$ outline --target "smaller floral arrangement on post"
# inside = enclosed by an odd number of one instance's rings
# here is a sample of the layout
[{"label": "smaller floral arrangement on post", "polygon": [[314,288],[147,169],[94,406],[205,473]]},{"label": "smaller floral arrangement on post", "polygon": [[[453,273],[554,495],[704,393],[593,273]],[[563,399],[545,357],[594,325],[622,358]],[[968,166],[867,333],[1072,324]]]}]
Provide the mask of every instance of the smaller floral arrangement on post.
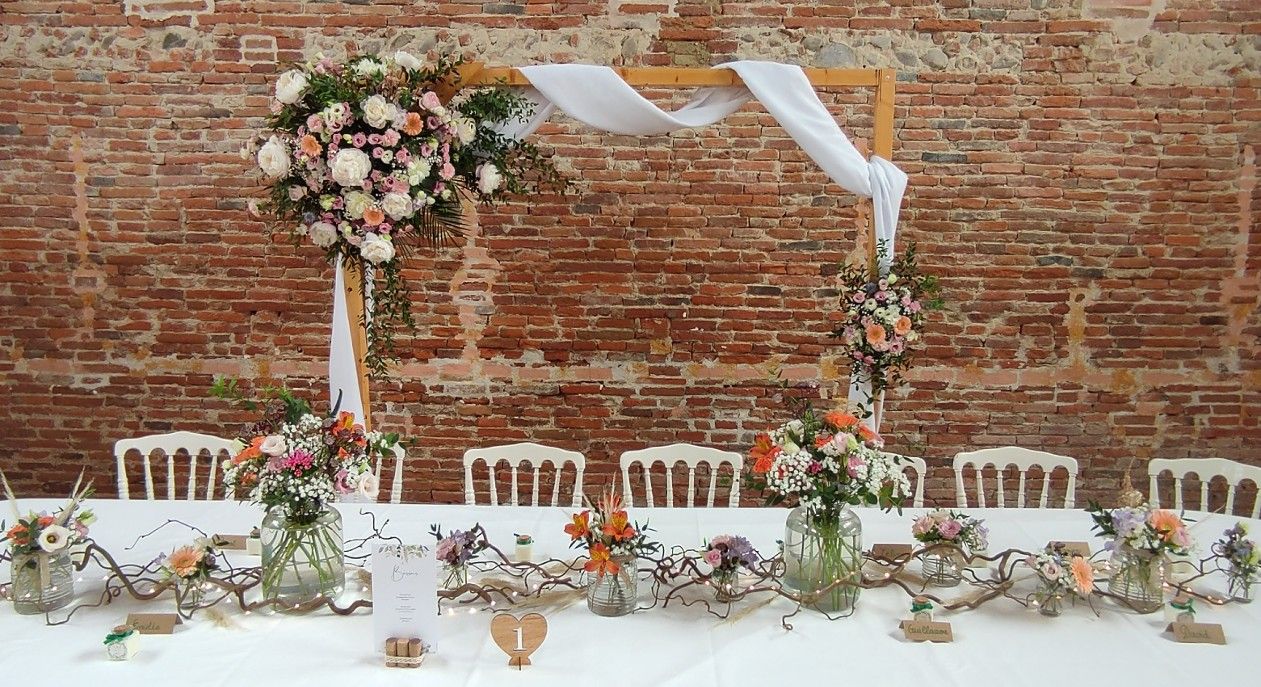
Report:
[{"label": "smaller floral arrangement on post", "polygon": [[1024,563],[1036,572],[1045,591],[1054,593],[1071,592],[1083,598],[1087,597],[1094,591],[1094,569],[1086,558],[1078,554],[1070,554],[1065,551],[1063,545],[1058,543],[1047,547],[1040,553],[1028,556]]},{"label": "smaller floral arrangement on post", "polygon": [[586,549],[589,559],[583,568],[587,573],[595,573],[598,579],[606,574],[617,575],[624,563],[631,565],[638,555],[658,550],[660,545],[649,540],[646,535],[652,529],[638,523],[631,524],[620,495],[610,488],[593,504],[588,500],[588,509],[573,515],[570,523],[564,527],[564,532],[571,537],[570,547]]},{"label": "smaller floral arrangement on post", "polygon": [[988,548],[988,529],[983,525],[984,521],[952,510],[937,509],[917,519],[912,526],[912,534],[916,540],[927,545],[949,544],[961,548],[965,547],[970,553],[982,552]]},{"label": "smaller floral arrangement on post", "polygon": [[738,572],[741,567],[752,571],[761,558],[746,537],[735,535],[720,535],[709,541],[703,554],[703,558],[712,568],[715,574]]},{"label": "smaller floral arrangement on post", "polygon": [[208,540],[200,538],[192,544],[180,546],[169,553],[159,557],[158,564],[164,577],[177,583],[199,583],[205,581],[214,572],[219,570],[217,553]]},{"label": "smaller floral arrangement on post", "polygon": [[0,529],[5,532],[0,541],[8,542],[12,556],[48,556],[66,552],[73,546],[87,540],[90,525],[97,520],[90,509],[81,509],[82,502],[93,494],[92,485],[82,486],[82,471],[75,484],[68,502],[54,513],[29,511],[25,516],[21,514],[17,500],[4,474],[0,471],[0,477],[13,519],[13,524],[6,527],[6,523],[0,521]]},{"label": "smaller floral arrangement on post", "polygon": [[[873,393],[902,384],[902,373],[911,366],[913,348],[921,338],[927,310],[941,308],[936,277],[919,274],[915,249],[912,244],[878,279],[872,279],[866,266],[845,265],[840,270],[842,320],[833,333],[841,340],[854,377],[872,385]],[[885,245],[881,244],[879,251],[882,256],[887,253]]]},{"label": "smaller floral arrangement on post", "polygon": [[1214,554],[1225,560],[1228,566],[1226,570],[1229,579],[1230,593],[1239,598],[1250,599],[1253,586],[1261,575],[1261,550],[1253,540],[1247,538],[1249,528],[1245,522],[1240,521],[1230,529],[1225,530],[1223,538],[1213,544],[1212,550]]},{"label": "smaller floral arrangement on post", "polygon": [[1091,501],[1087,509],[1095,523],[1092,529],[1098,530],[1097,536],[1109,538],[1104,547],[1109,550],[1122,546],[1134,551],[1154,555],[1188,555],[1194,546],[1194,542],[1184,521],[1178,514],[1166,509],[1154,509],[1145,504],[1135,507],[1120,507],[1113,509],[1104,509],[1098,503]]}]

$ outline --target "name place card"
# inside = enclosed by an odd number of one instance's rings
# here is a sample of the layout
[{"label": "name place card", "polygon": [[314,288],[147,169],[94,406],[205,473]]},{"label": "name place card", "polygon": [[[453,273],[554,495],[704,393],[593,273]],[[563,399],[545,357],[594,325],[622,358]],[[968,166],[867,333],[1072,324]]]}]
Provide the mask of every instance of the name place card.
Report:
[{"label": "name place card", "polygon": [[211,540],[214,547],[221,550],[246,550],[248,536],[236,534],[215,534]]},{"label": "name place card", "polygon": [[387,640],[394,638],[420,638],[427,653],[436,647],[438,635],[437,564],[433,549],[419,545],[400,545],[386,544],[380,546],[372,555],[372,588],[374,636],[374,648],[384,653]]},{"label": "name place card", "polygon": [[871,551],[871,555],[873,558],[890,561],[894,561],[903,558],[909,558],[914,548],[909,544],[873,544]]},{"label": "name place card", "polygon": [[1175,641],[1182,643],[1206,643],[1222,645],[1227,644],[1222,625],[1214,624],[1190,622],[1175,622],[1165,629],[1173,633]]},{"label": "name place card", "polygon": [[926,641],[940,643],[948,643],[953,642],[953,636],[951,624],[947,622],[911,620],[903,620],[900,625],[906,639],[910,641],[919,642]]},{"label": "name place card", "polygon": [[173,633],[175,626],[182,624],[182,619],[175,613],[132,613],[127,616],[126,624],[132,626],[141,634],[164,634],[168,635]]},{"label": "name place card", "polygon": [[1072,556],[1079,555],[1088,558],[1092,555],[1088,542],[1080,541],[1063,541],[1053,540],[1046,545],[1049,548],[1059,545],[1068,556]]}]

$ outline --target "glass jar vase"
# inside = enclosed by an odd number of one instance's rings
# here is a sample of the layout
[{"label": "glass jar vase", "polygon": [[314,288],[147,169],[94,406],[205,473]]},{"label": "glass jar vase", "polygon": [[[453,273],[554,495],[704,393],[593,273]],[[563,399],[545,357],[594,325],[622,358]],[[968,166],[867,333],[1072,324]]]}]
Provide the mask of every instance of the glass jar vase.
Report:
[{"label": "glass jar vase", "polygon": [[922,575],[926,583],[931,586],[946,588],[958,586],[962,581],[962,552],[956,548],[950,547],[943,547],[933,551],[920,554]]},{"label": "glass jar vase", "polygon": [[302,605],[321,598],[334,597],[344,588],[345,580],[341,515],[335,508],[326,508],[310,521],[289,519],[281,508],[269,510],[261,525],[262,555],[262,587],[264,599],[278,602],[281,607]]},{"label": "glass jar vase", "polygon": [[464,586],[468,583],[469,573],[468,564],[444,564],[440,573],[440,589],[447,591],[452,591]]},{"label": "glass jar vase", "polygon": [[714,590],[715,600],[720,603],[729,603],[741,593],[737,585],[739,580],[739,569],[732,570],[714,570],[709,579],[710,583]]},{"label": "glass jar vase", "polygon": [[1114,550],[1109,565],[1112,571],[1108,580],[1108,592],[1116,596],[1121,604],[1141,614],[1153,613],[1161,610],[1163,603],[1164,561],[1163,557],[1150,552],[1136,550],[1128,546],[1118,544]]},{"label": "glass jar vase", "polygon": [[587,602],[589,610],[597,615],[609,617],[625,616],[636,610],[638,603],[638,578],[637,559],[632,556],[614,556],[611,560],[618,565],[618,572],[590,576],[587,591]]},{"label": "glass jar vase", "polygon": [[1057,617],[1062,614],[1064,597],[1064,592],[1059,584],[1047,583],[1044,582],[1034,596],[1040,614],[1050,617]]},{"label": "glass jar vase", "polygon": [[176,593],[178,599],[177,604],[178,610],[186,616],[200,607],[205,595],[205,582],[201,580],[186,580],[178,583]]},{"label": "glass jar vase", "polygon": [[41,614],[57,610],[68,605],[74,596],[74,571],[69,550],[64,550],[55,554],[43,553],[12,553],[12,560],[10,593],[17,613],[27,615]]},{"label": "glass jar vase", "polygon": [[1253,600],[1254,586],[1256,582],[1256,578],[1255,574],[1249,574],[1232,571],[1227,573],[1228,577],[1228,594],[1232,600],[1242,603],[1249,603]]},{"label": "glass jar vase", "polygon": [[815,517],[806,508],[799,506],[789,513],[786,521],[784,543],[784,588],[800,596],[802,604],[825,613],[847,612],[854,608],[860,595],[862,576],[862,525],[858,515],[845,506],[833,517]]}]

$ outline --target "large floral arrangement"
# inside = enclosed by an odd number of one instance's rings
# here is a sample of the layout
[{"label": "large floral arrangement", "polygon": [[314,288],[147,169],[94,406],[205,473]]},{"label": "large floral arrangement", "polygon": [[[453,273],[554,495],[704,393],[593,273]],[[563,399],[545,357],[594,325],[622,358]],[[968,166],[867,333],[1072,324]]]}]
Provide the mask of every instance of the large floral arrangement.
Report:
[{"label": "large floral arrangement", "polygon": [[878,450],[883,444],[881,438],[850,413],[835,411],[820,414],[807,405],[800,409],[798,417],[772,431],[758,434],[749,456],[753,459],[750,481],[752,487],[766,492],[769,505],[794,499],[816,519],[835,520],[846,505],[879,505],[887,509],[900,505],[903,497],[910,492],[909,482],[902,472],[898,457]]},{"label": "large floral arrangement", "polygon": [[1058,544],[1046,547],[1041,553],[1029,555],[1025,560],[1025,564],[1035,571],[1045,590],[1052,593],[1070,591],[1084,598],[1089,596],[1094,589],[1094,569],[1086,558],[1078,554],[1070,554],[1065,551],[1063,545]]},{"label": "large floral arrangement", "polygon": [[459,61],[443,58],[429,65],[402,50],[391,56],[352,55],[340,63],[320,55],[279,75],[267,131],[246,145],[270,187],[269,212],[300,241],[306,239],[325,251],[330,263],[340,257],[359,269],[370,266],[377,270],[373,317],[366,322],[369,346],[368,361],[374,373],[382,373],[392,353],[395,328],[413,325],[399,257],[419,243],[437,244],[461,230],[463,202],[493,203],[507,196],[545,186],[564,187],[552,163],[532,145],[501,135],[496,127],[532,115],[533,102],[508,89],[489,88],[464,91],[456,102],[444,101],[459,82]]},{"label": "large floral arrangement", "polygon": [[1098,535],[1109,539],[1105,546],[1110,550],[1117,546],[1123,546],[1137,552],[1159,555],[1170,554],[1182,556],[1189,554],[1194,543],[1187,527],[1179,515],[1167,509],[1154,509],[1145,504],[1135,507],[1121,507],[1113,509],[1105,509],[1092,501],[1087,509],[1092,515]]},{"label": "large floral arrangement", "polygon": [[920,339],[925,322],[926,311],[940,307],[937,282],[934,277],[920,274],[917,267],[915,249],[912,245],[902,256],[893,261],[889,270],[873,280],[864,267],[851,265],[843,266],[840,271],[841,299],[843,319],[833,333],[841,339],[854,378],[871,383],[874,392],[900,385],[903,372],[910,366],[915,345]]},{"label": "large floral arrangement", "polygon": [[984,527],[983,520],[950,510],[937,509],[915,520],[912,526],[912,535],[919,542],[931,545],[942,543],[965,547],[971,552],[980,552],[988,549],[988,528]]},{"label": "large floral arrangement", "polygon": [[657,550],[660,545],[649,540],[645,534],[650,530],[646,526],[630,522],[620,495],[611,489],[604,492],[595,504],[588,502],[589,508],[573,515],[563,531],[571,537],[571,547],[586,548],[589,558],[583,569],[601,578],[606,574],[617,575],[621,569],[622,564],[618,559],[634,558],[640,554]]},{"label": "large floral arrangement", "polygon": [[[223,466],[225,489],[239,498],[265,506],[268,510],[279,509],[292,524],[308,524],[316,520],[331,503],[353,495],[366,500],[376,500],[380,488],[372,467],[372,458],[390,450],[399,440],[398,435],[364,431],[351,412],[335,412],[329,416],[321,417],[312,412],[308,403],[282,388],[264,390],[276,399],[240,442],[242,449]],[[257,403],[242,399],[234,380],[216,379],[212,394],[234,399],[249,408],[259,408]]]},{"label": "large floral arrangement", "polygon": [[82,502],[93,494],[91,485],[82,488],[82,474],[76,483],[66,504],[53,513],[30,511],[23,516],[6,477],[0,472],[0,477],[13,519],[13,524],[5,529],[5,523],[0,522],[0,530],[4,530],[4,535],[0,540],[9,543],[11,554],[16,556],[51,555],[63,553],[76,544],[86,541],[90,525],[97,520],[90,509],[81,509]]}]

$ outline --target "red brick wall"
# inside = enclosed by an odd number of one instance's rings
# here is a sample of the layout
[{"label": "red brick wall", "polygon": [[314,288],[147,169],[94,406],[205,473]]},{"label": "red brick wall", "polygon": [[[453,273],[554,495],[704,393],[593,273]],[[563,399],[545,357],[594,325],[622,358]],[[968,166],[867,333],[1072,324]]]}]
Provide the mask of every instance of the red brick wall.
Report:
[{"label": "red brick wall", "polygon": [[[934,470],[929,497],[950,500],[948,457],[964,448],[1017,444],[1073,455],[1083,463],[1087,494],[1108,492],[1126,458],[1219,455],[1257,463],[1260,366],[1256,148],[1261,141],[1260,7],[1242,0],[1125,2],[1041,0],[850,2],[256,2],[145,0],[74,2],[10,0],[0,14],[0,218],[1,462],[24,494],[59,493],[81,465],[109,485],[113,439],[180,428],[213,432],[241,419],[204,393],[215,372],[322,390],[331,274],[312,247],[294,248],[245,212],[256,185],[236,150],[265,114],[276,64],[324,52],[452,49],[497,65],[568,59],[618,65],[707,65],[738,57],[900,69],[895,161],[912,176],[900,236],[920,243],[924,268],[942,275],[948,308],[936,315],[912,385],[889,398],[885,431],[895,448],[926,456]],[[460,497],[459,456],[466,447],[527,439],[583,450],[596,485],[623,450],[681,439],[744,450],[754,432],[777,418],[774,375],[815,386],[804,393],[837,396],[847,382],[826,332],[834,295],[833,264],[854,252],[854,199],[829,182],[757,106],[750,106],[718,127],[666,137],[596,136],[559,117],[538,138],[578,183],[569,198],[537,197],[484,213],[474,236],[413,265],[421,332],[411,343],[397,381],[375,386],[378,423],[418,438],[406,484],[408,499],[451,501]],[[841,91],[822,96],[853,137],[870,136],[869,94]]]}]

